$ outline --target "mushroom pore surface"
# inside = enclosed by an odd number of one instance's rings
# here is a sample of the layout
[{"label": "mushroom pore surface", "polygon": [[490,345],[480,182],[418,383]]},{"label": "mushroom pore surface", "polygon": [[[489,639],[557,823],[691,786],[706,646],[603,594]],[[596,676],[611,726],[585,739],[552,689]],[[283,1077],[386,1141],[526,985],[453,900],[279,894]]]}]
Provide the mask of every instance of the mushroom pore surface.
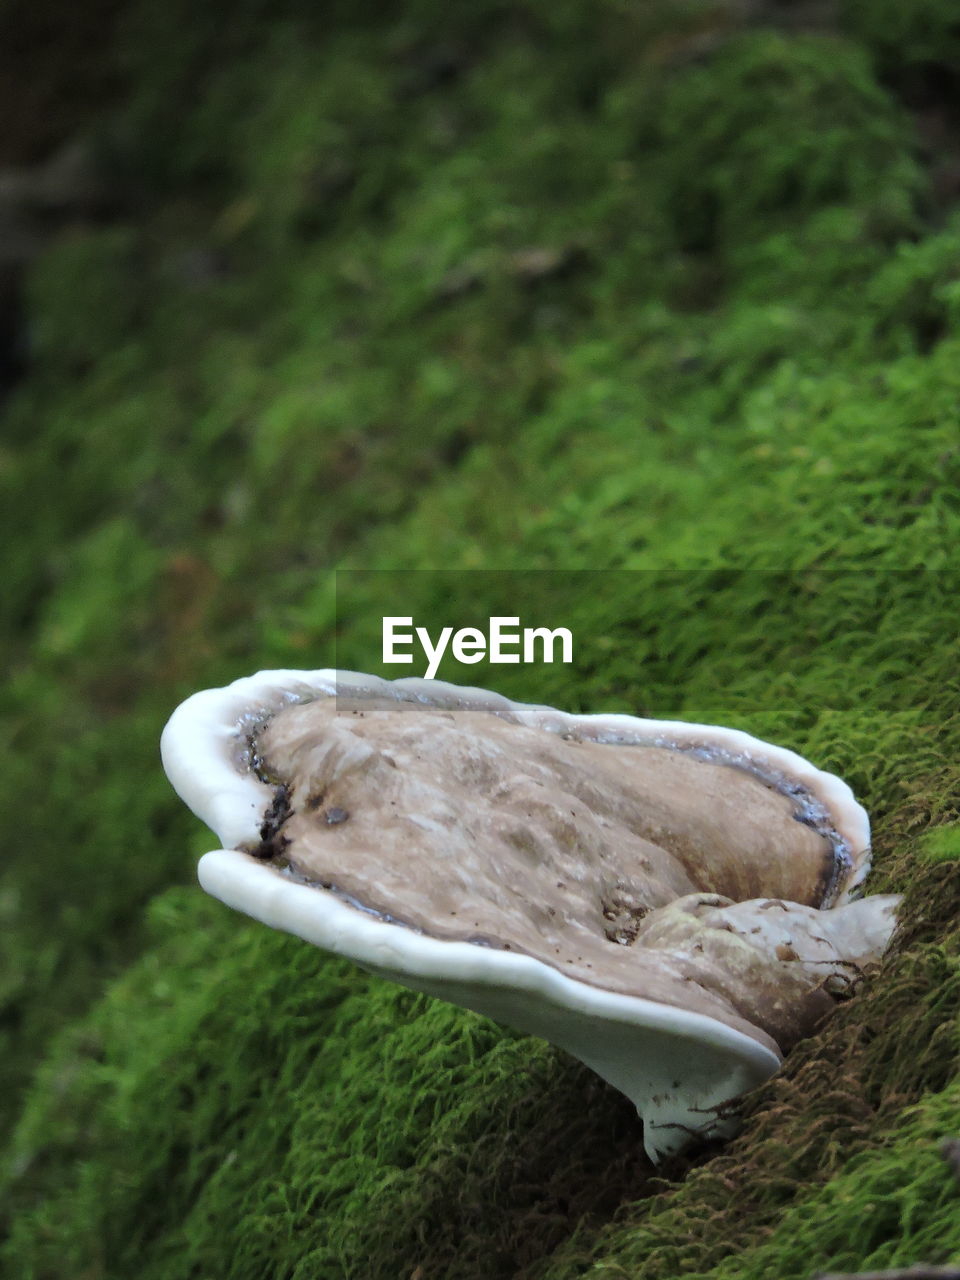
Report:
[{"label": "mushroom pore surface", "polygon": [[[834,1005],[822,986],[825,964],[837,958],[820,923],[835,913],[817,911],[834,882],[841,853],[824,822],[813,827],[802,801],[740,765],[661,746],[604,743],[521,724],[491,712],[339,696],[289,706],[273,715],[253,741],[257,770],[278,791],[255,853],[296,878],[344,897],[354,906],[428,935],[525,953],[588,985],[704,1012],[783,1052]],[[771,912],[788,917],[775,948],[763,948]],[[796,963],[805,946],[816,953],[812,967]]]}]

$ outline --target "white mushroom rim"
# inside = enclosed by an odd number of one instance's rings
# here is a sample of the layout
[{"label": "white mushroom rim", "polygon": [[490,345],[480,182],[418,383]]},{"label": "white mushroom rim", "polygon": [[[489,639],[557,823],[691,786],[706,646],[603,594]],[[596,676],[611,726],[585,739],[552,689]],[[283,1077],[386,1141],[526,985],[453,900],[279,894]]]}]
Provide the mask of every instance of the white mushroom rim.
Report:
[{"label": "white mushroom rim", "polygon": [[[731,1125],[714,1110],[775,1073],[782,1058],[780,1028],[794,1026],[785,1008],[795,990],[806,1004],[797,1033],[832,1000],[824,990],[882,953],[894,928],[895,896],[852,900],[869,869],[869,822],[846,784],[793,753],[732,729],[619,715],[576,716],[544,706],[515,703],[488,691],[417,679],[386,681],[370,675],[326,671],[268,671],[196,694],[177,708],[163,733],[163,764],[176,791],[225,846],[202,857],[198,874],[203,888],[237,910],[353,961],[370,971],[550,1040],[580,1059],[633,1100],[643,1119],[645,1147],[653,1159],[683,1147],[692,1135],[729,1132]],[[318,768],[387,794],[371,763],[398,778],[421,729],[403,726],[406,738],[382,751],[371,737],[394,710],[431,712],[439,735],[460,732],[459,719],[493,726],[499,739],[515,733],[528,746],[532,730],[556,754],[570,747],[589,765],[599,746],[665,748],[671,765],[694,760],[751,778],[786,806],[809,840],[829,842],[831,869],[808,906],[789,901],[781,868],[776,897],[720,895],[674,869],[664,875],[680,888],[629,915],[630,893],[613,894],[605,945],[615,961],[611,977],[594,970],[586,945],[574,946],[561,972],[561,943],[554,948],[495,928],[496,915],[467,909],[493,936],[450,936],[454,923],[385,907],[396,885],[416,874],[419,830],[443,846],[456,822],[443,808],[393,822],[395,866],[369,894],[279,858],[266,860],[263,848],[285,828],[287,787],[265,780],[257,743],[288,708],[303,720],[311,703],[321,715],[337,715],[335,748],[326,741],[307,771],[314,785]],[[372,865],[378,856],[371,830],[384,832],[394,818],[387,809],[375,828],[345,822],[347,810],[327,805],[316,818],[306,782],[298,786],[300,820],[318,822],[329,847],[344,850],[349,826],[356,826]],[[670,973],[654,982],[652,1000],[643,976],[632,986],[626,965],[648,947]],[[541,874],[528,828],[517,833],[505,818],[507,836],[522,849],[519,876]],[[757,989],[735,1009],[723,1003],[741,972]],[[720,996],[701,990],[704,945],[712,973],[721,968]],[[591,840],[612,824],[587,813]],[[301,725],[292,758],[305,759]],[[808,896],[813,892],[812,871],[800,869]],[[494,803],[486,828],[503,825]],[[734,881],[756,874],[737,866]]]}]

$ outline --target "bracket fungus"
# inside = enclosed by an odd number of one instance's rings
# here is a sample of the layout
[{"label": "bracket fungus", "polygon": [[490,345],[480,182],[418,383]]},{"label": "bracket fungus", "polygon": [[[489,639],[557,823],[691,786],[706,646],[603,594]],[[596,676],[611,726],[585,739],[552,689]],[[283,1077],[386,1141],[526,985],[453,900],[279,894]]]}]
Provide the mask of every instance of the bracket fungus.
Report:
[{"label": "bracket fungus", "polygon": [[174,712],[161,739],[164,767],[177,792],[223,843],[198,864],[202,887],[229,905],[396,981],[550,1040],[584,1062],[633,1101],[644,1121],[644,1146],[653,1159],[682,1148],[694,1134],[723,1135],[733,1127],[716,1109],[772,1075],[793,1043],[810,1034],[862,966],[880,957],[894,929],[896,896],[856,897],[869,868],[869,820],[845,783],[791,752],[732,729],[619,715],[575,715],[433,680],[395,680],[330,671],[268,671],[192,696]]}]

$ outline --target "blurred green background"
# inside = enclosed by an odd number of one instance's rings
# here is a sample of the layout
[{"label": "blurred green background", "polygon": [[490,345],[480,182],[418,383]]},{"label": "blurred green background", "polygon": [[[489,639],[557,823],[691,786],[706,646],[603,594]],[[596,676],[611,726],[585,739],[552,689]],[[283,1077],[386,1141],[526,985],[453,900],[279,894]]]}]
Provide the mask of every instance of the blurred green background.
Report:
[{"label": "blurred green background", "polygon": [[[4,549],[0,789],[10,838],[0,865],[0,1248],[4,1274],[26,1280],[437,1280],[810,1276],[814,1270],[960,1261],[958,1190],[938,1143],[960,1131],[958,533],[960,529],[960,14],[953,0],[742,0],[344,3],[0,0],[0,541]],[[173,795],[158,764],[159,730],[180,698],[266,666],[375,668],[381,613],[457,622],[499,611],[504,570],[547,573],[551,618],[591,639],[571,668],[504,668],[489,678],[513,698],[733,724],[793,747],[849,779],[875,820],[875,888],[907,893],[903,929],[887,965],[752,1099],[740,1138],[652,1174],[628,1103],[554,1049],[372,978],[236,917],[194,888],[194,862],[211,840]]]}]

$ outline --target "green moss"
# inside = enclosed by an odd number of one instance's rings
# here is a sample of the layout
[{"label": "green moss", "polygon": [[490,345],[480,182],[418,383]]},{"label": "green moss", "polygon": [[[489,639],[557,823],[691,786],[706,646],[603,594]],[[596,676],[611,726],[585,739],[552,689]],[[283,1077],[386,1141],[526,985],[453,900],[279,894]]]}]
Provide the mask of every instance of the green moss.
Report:
[{"label": "green moss", "polygon": [[911,193],[918,185],[917,170],[908,157],[908,135],[903,118],[878,85],[860,48],[834,38],[807,37],[787,39],[771,31],[732,40],[706,68],[674,79],[663,96],[650,103],[652,141],[661,148],[672,223],[683,247],[702,252],[732,243],[742,245],[775,215],[803,214],[825,204],[845,203],[868,210],[890,235],[909,227]]},{"label": "green moss", "polygon": [[960,857],[960,828],[955,824],[950,824],[943,827],[938,827],[924,834],[920,846],[920,854],[924,859],[935,863],[955,861]]},{"label": "green moss", "polygon": [[[118,49],[132,71],[128,97],[101,129],[114,183],[149,196],[106,227],[73,228],[36,261],[27,284],[34,362],[5,407],[0,529],[6,555],[0,799],[14,820],[0,878],[0,1087],[4,1116],[3,1265],[25,1277],[378,1277],[756,1276],[955,1257],[959,1246],[938,1138],[956,1130],[959,717],[956,676],[959,358],[956,216],[932,199],[909,109],[889,88],[935,30],[919,23],[881,85],[870,66],[880,38],[856,6],[847,6],[846,36],[740,31],[728,8],[594,6],[330,7],[321,40],[313,7],[251,3],[228,15],[138,5],[121,14]],[[741,1137],[651,1178],[629,1104],[553,1049],[381,982],[241,920],[185,884],[206,840],[162,779],[155,744],[167,713],[188,691],[270,665],[376,667],[380,614],[413,612],[428,625],[510,611],[518,598],[579,637],[574,666],[484,672],[505,694],[570,707],[732,723],[793,747],[849,779],[875,821],[875,888],[908,893],[897,951],[747,1105]]]},{"label": "green moss", "polygon": [[[25,1112],[12,1152],[22,1196],[43,1206],[14,1220],[8,1257],[41,1276],[100,1257],[108,1275],[136,1269],[145,1277],[199,1271],[241,1277],[267,1275],[296,1240],[290,1274],[324,1276],[397,1275],[419,1250],[455,1258],[526,1255],[533,1260],[544,1235],[525,1245],[517,1237],[517,1208],[541,1214],[547,1238],[563,1236],[566,1183],[551,1170],[570,1141],[588,1143],[581,1208],[614,1202],[616,1179],[606,1164],[612,1139],[620,1164],[633,1164],[637,1125],[624,1101],[608,1098],[588,1073],[572,1069],[544,1046],[531,1050],[484,1021],[376,981],[291,940],[272,936],[190,893],[176,892],[156,900],[149,917],[160,939],[85,1022],[65,1034],[43,1073],[42,1093]],[[557,1132],[555,1096],[571,1089],[580,1101]],[[77,1176],[61,1195],[53,1190],[54,1169],[78,1159]],[[495,1199],[503,1220],[493,1239],[489,1236],[490,1176],[499,1167]],[[222,1206],[234,1199],[238,1211],[229,1231],[223,1231]],[[210,1071],[211,1058],[229,1064],[228,1079]],[[627,1117],[627,1135],[613,1132]],[[435,1239],[453,1226],[457,1236]]]},{"label": "green moss", "polygon": [[900,5],[890,0],[842,0],[841,18],[846,29],[879,53],[887,70],[909,68],[917,64],[932,64],[960,70],[960,23],[955,7],[947,0],[921,0],[908,6]]},{"label": "green moss", "polygon": [[99,358],[110,355],[117,359],[135,321],[140,300],[138,274],[137,236],[130,228],[113,228],[97,232],[79,231],[66,236],[41,257],[31,276],[29,305],[34,321],[31,328],[31,357],[47,376],[59,370],[69,377],[83,376]]}]

